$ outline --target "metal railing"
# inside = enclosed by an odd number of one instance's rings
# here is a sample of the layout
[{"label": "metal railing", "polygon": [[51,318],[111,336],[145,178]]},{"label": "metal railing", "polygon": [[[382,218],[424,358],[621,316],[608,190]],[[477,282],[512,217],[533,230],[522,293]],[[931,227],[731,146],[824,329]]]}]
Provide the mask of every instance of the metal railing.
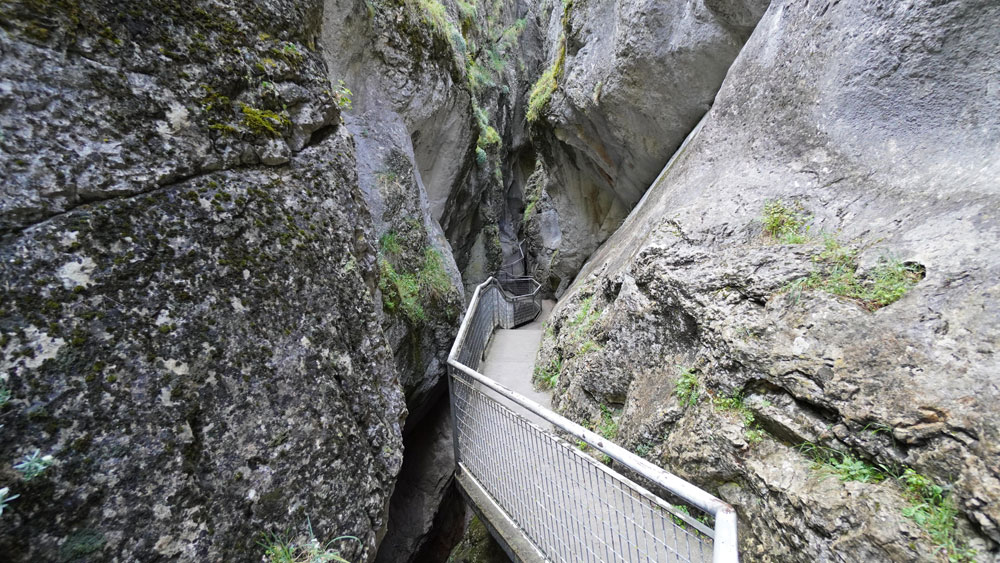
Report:
[{"label": "metal railing", "polygon": [[[483,490],[532,545],[539,560],[566,562],[589,561],[625,562],[702,561],[733,563],[738,561],[736,512],[730,505],[577,424],[500,385],[477,371],[494,329],[516,327],[518,295],[506,290],[501,282],[491,278],[477,287],[448,359],[457,470]],[[517,411],[528,411],[597,450],[651,482],[716,519],[713,530],[567,442],[550,430],[539,427]]]},{"label": "metal railing", "polygon": [[519,241],[516,247],[518,253],[512,258],[504,261],[497,273],[497,277],[502,280],[509,278],[518,278],[527,275],[526,260],[524,249],[525,241]]}]

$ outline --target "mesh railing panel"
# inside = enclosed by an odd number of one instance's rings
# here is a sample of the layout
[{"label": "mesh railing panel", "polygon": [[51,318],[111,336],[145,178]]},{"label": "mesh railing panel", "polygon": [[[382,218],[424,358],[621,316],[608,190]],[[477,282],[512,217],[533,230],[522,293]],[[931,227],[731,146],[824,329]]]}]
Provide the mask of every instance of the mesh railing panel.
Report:
[{"label": "mesh railing panel", "polygon": [[464,469],[470,473],[549,560],[559,562],[695,562],[712,560],[712,539],[675,522],[673,515],[641,492],[640,487],[554,435],[540,428],[489,395],[465,375],[452,369],[452,389],[459,458]]},{"label": "mesh railing panel", "polygon": [[[594,561],[651,562],[712,561],[712,539],[678,522],[661,501],[657,501],[639,485],[614,472],[590,456],[585,455],[550,431],[543,430],[510,408],[508,399],[496,396],[453,366],[449,367],[457,459],[549,560],[560,562]],[[494,328],[516,326],[518,299],[510,299],[496,282],[483,285],[467,331],[461,343],[457,359],[466,366],[477,371]],[[532,299],[520,299],[530,305]]]}]

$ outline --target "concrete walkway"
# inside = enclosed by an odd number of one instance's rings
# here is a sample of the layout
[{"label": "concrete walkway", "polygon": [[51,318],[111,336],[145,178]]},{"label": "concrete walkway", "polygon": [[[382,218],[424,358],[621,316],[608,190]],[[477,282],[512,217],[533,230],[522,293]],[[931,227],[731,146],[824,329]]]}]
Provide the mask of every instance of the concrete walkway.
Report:
[{"label": "concrete walkway", "polygon": [[[551,409],[550,393],[536,390],[531,382],[536,354],[540,346],[543,334],[543,323],[550,315],[556,302],[546,299],[542,304],[542,311],[535,321],[516,329],[496,329],[485,355],[485,359],[480,368],[480,372],[508,388],[546,407]],[[523,411],[532,421],[548,428],[549,424],[539,417]]]}]

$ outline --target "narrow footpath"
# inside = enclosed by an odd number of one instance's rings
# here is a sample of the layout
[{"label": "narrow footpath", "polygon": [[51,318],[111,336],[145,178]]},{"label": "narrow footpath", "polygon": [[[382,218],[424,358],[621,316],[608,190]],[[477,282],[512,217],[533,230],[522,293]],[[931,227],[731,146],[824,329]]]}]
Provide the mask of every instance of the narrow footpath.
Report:
[{"label": "narrow footpath", "polygon": [[[542,311],[534,321],[516,329],[497,329],[487,349],[484,362],[480,366],[481,373],[508,388],[551,410],[550,393],[536,390],[532,383],[535,357],[540,346],[543,334],[543,323],[549,317],[555,304],[553,300],[543,300]],[[548,427],[548,423],[535,415],[522,411],[533,422]]]}]

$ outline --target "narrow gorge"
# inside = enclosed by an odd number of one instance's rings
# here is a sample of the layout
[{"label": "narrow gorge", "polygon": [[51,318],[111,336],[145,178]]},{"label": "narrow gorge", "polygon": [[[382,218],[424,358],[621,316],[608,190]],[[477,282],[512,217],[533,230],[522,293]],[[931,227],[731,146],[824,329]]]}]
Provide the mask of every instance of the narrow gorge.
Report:
[{"label": "narrow gorge", "polygon": [[1000,561],[1000,132],[1000,4],[992,0],[136,0],[0,0],[0,506],[0,561],[212,561],[488,562],[508,560],[456,486],[447,360],[475,287],[515,260],[556,304],[542,331],[533,379],[558,413],[718,497],[737,510],[742,561]]}]

